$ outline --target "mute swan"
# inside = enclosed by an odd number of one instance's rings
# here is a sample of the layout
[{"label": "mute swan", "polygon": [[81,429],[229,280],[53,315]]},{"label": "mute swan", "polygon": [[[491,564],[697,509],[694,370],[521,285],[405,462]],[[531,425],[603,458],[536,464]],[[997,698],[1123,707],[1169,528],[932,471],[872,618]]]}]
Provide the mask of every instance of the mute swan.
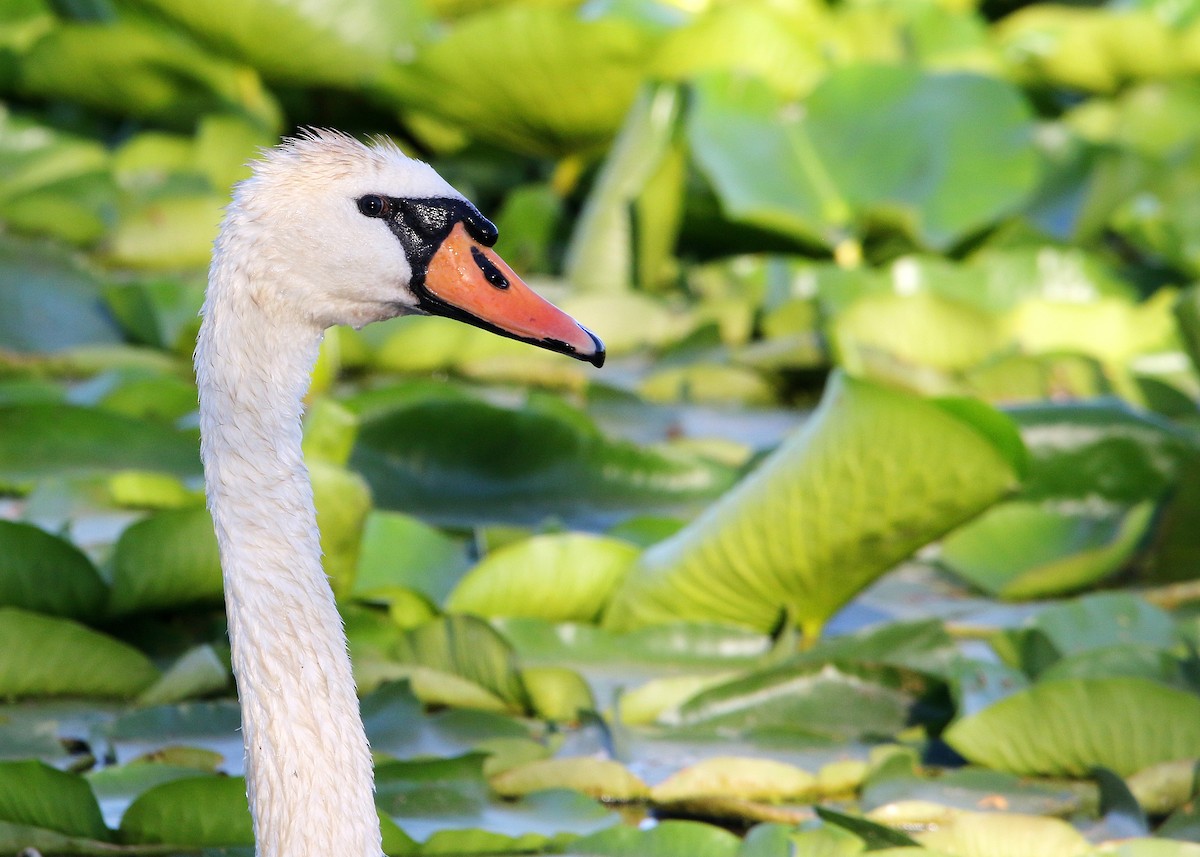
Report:
[{"label": "mute swan", "polygon": [[373,770],[339,613],[322,567],[312,494],[301,451],[302,402],[325,328],[338,324],[361,325],[407,313],[437,313],[602,366],[605,350],[599,339],[529,289],[491,249],[497,229],[428,165],[409,159],[388,142],[366,145],[336,131],[310,130],[266,153],[235,191],[215,245],[195,356],[206,489],[222,562],[233,664],[242,712],[248,794],[260,857],[379,857],[383,850],[373,794]]}]

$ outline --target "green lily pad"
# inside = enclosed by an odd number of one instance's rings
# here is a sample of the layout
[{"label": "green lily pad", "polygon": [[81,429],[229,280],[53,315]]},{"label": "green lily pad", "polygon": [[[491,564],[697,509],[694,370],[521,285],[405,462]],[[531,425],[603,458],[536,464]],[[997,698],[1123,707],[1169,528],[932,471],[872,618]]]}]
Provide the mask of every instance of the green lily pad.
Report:
[{"label": "green lily pad", "polygon": [[129,698],[143,690],[157,679],[158,671],[145,655],[127,644],[67,619],[52,617],[13,608],[0,608],[0,696],[21,697],[33,695]]},{"label": "green lily pad", "polygon": [[657,804],[715,797],[726,797],[757,801],[779,802],[787,800],[800,801],[815,794],[817,781],[814,775],[795,766],[770,759],[722,756],[710,758],[682,769],[652,788],[650,795]]},{"label": "green lily pad", "polygon": [[[108,171],[109,159],[107,151],[97,142],[61,132],[13,114],[0,106],[0,208],[0,220],[14,231],[47,234],[77,244],[90,244],[103,235],[116,195],[116,188]],[[77,320],[59,317],[58,324],[68,327]],[[94,315],[85,321],[95,322]]]},{"label": "green lily pad", "polygon": [[[423,4],[406,0],[399,2],[311,3],[300,6],[269,0],[222,3],[153,0],[147,5],[178,22],[226,55],[238,57],[271,80],[289,84],[360,88],[380,74],[394,56],[412,52],[427,24]],[[258,36],[265,32],[273,34],[269,40]]]},{"label": "green lily pad", "polygon": [[1103,679],[1069,679],[1039,682],[951,725],[943,737],[958,752],[971,761],[1000,770],[1023,774],[1082,776],[1097,765],[1125,775],[1162,761],[1196,757],[1200,748],[1200,697],[1144,678],[1119,677]]},{"label": "green lily pad", "polygon": [[185,477],[199,477],[201,470],[196,437],[153,422],[137,420],[97,409],[53,404],[0,406],[0,481],[19,484],[53,475],[106,472],[129,470],[159,471]]},{"label": "green lily pad", "polygon": [[107,589],[91,561],[72,544],[29,524],[0,521],[0,606],[11,606],[42,613],[78,619],[94,618],[100,613],[107,598]]},{"label": "green lily pad", "polygon": [[509,706],[525,711],[529,706],[528,694],[521,680],[512,648],[494,629],[482,620],[469,616],[447,616],[405,632],[394,647],[393,656],[399,663],[432,670],[470,682]]},{"label": "green lily pad", "polygon": [[490,554],[464,577],[445,601],[449,612],[473,614],[486,617],[505,616],[537,617],[551,621],[591,621],[597,617],[639,553],[638,549],[624,541],[580,533],[537,536],[502,548]]},{"label": "green lily pad", "polygon": [[659,715],[658,723],[688,735],[708,735],[753,734],[759,731],[790,732],[810,736],[823,736],[842,739],[891,735],[901,730],[909,721],[914,700],[898,679],[885,673],[860,675],[831,666],[786,666],[756,671],[701,691],[678,708]]},{"label": "green lily pad", "polygon": [[104,311],[101,287],[95,278],[58,247],[0,235],[0,346],[19,351],[50,352],[73,346],[120,342],[120,332]]},{"label": "green lily pad", "polygon": [[266,127],[275,128],[280,124],[279,108],[253,70],[207,52],[173,29],[141,21],[126,20],[117,22],[64,22],[39,39],[22,58],[17,89],[28,96],[61,99],[124,116],[137,116],[177,127],[192,128],[197,116],[215,112],[244,112]]},{"label": "green lily pad", "polygon": [[1022,487],[1022,499],[1099,499],[1127,503],[1159,498],[1175,481],[1184,464],[1197,455],[1187,436],[1176,426],[1161,417],[1139,411],[1114,400],[1099,400],[1079,403],[1023,405],[1006,410],[1019,427],[1031,458],[1028,476]]},{"label": "green lily pad", "polygon": [[801,240],[833,246],[844,232],[876,217],[898,222],[920,242],[942,249],[1015,207],[1031,192],[1037,179],[1038,161],[1029,141],[1033,130],[1031,111],[1016,88],[1000,79],[963,74],[933,74],[908,68],[859,65],[833,70],[804,102],[803,109],[790,105],[760,81],[720,73],[705,77],[697,86],[695,108],[689,118],[689,140],[698,163],[711,180],[730,216],[791,234]]},{"label": "green lily pad", "polygon": [[201,776],[170,781],[152,788],[141,794],[123,814],[119,830],[122,840],[128,843],[215,847],[254,844],[254,838],[244,779],[240,777],[221,777]]},{"label": "green lily pad", "polygon": [[11,824],[43,829],[71,836],[103,841],[111,840],[112,835],[103,820],[98,803],[86,780],[77,775],[57,770],[40,762],[0,762],[0,819]]},{"label": "green lily pad", "polygon": [[733,481],[733,470],[667,446],[645,447],[605,438],[586,416],[556,400],[538,399],[518,411],[475,400],[438,394],[415,396],[380,414],[366,417],[350,463],[367,478],[378,507],[407,511],[444,522],[471,523],[478,521],[536,522],[550,515],[567,521],[592,520],[598,515],[676,507],[717,495]]},{"label": "green lily pad", "polygon": [[601,146],[614,134],[632,102],[656,40],[653,30],[619,16],[602,16],[589,20],[570,9],[547,4],[507,4],[460,19],[440,38],[421,46],[414,61],[391,68],[379,85],[399,106],[417,110],[459,127],[474,138],[525,153],[556,156]]},{"label": "green lily pad", "polygon": [[406,587],[421,593],[435,603],[442,603],[469,565],[464,545],[414,517],[396,512],[373,510],[366,517],[352,595],[369,596],[373,591],[389,587]]},{"label": "green lily pad", "polygon": [[646,830],[624,825],[619,825],[576,840],[571,844],[569,853],[599,857],[675,857],[686,854],[690,857],[734,857],[738,852],[740,841],[734,834],[715,826],[689,821],[672,821],[668,820]]},{"label": "green lily pad", "polygon": [[510,769],[491,778],[489,782],[493,790],[505,797],[514,797],[545,789],[568,788],[607,801],[630,801],[644,798],[650,793],[645,783],[616,760],[589,757],[536,760]]},{"label": "green lily pad", "polygon": [[132,525],[121,534],[114,551],[112,590],[107,612],[113,616],[201,604],[213,604],[221,602],[223,590],[220,562],[211,518],[205,508],[163,511]]},{"label": "green lily pad", "polygon": [[1132,507],[1098,511],[1059,508],[1051,505],[1017,502],[1003,503],[984,513],[980,518],[951,534],[942,542],[941,559],[952,571],[990,594],[1016,600],[1062,594],[1102,581],[1124,567],[1144,539],[1156,506],[1148,500]]},{"label": "green lily pad", "polygon": [[[722,621],[764,630],[773,627],[783,609],[813,636],[827,618],[869,582],[917,548],[989,505],[1015,486],[1024,461],[1012,425],[979,403],[938,405],[840,375],[831,382],[819,411],[754,473],[675,536],[647,550],[619,588],[605,616],[606,626],[619,630],[678,619]],[[842,570],[836,577],[825,572],[830,567]]]}]

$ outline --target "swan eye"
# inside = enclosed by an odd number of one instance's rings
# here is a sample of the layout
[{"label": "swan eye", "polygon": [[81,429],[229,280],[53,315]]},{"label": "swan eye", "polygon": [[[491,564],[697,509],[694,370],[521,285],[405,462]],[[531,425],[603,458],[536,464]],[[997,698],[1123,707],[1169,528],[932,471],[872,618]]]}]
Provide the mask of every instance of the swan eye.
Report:
[{"label": "swan eye", "polygon": [[378,195],[371,194],[362,197],[357,200],[357,205],[360,212],[365,216],[375,218],[384,217],[390,213],[390,206],[387,199]]}]

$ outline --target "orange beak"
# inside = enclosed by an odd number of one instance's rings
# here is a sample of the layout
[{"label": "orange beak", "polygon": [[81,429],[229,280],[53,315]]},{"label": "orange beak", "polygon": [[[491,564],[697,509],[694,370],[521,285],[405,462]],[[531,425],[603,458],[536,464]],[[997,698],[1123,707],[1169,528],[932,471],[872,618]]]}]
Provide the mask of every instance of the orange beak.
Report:
[{"label": "orange beak", "polygon": [[460,221],[453,228],[437,249],[428,265],[422,286],[419,290],[421,308],[429,313],[453,318],[504,336],[568,355],[601,367],[605,358],[605,349],[601,340],[573,319],[530,289],[493,250],[470,237]]}]

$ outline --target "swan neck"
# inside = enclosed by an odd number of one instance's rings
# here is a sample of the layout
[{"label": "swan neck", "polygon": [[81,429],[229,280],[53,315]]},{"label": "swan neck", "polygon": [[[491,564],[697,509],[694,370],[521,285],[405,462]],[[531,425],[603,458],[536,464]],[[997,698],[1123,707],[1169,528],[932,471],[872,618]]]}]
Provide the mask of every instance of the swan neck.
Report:
[{"label": "swan neck", "polygon": [[232,264],[228,247],[218,241],[195,354],[206,489],[221,556],[233,664],[241,707],[248,793],[259,857],[314,857],[333,853],[350,857],[381,857],[380,829],[373,798],[373,771],[340,616],[322,566],[312,491],[301,448],[303,402],[323,333],[316,325],[273,311],[272,285]]}]

